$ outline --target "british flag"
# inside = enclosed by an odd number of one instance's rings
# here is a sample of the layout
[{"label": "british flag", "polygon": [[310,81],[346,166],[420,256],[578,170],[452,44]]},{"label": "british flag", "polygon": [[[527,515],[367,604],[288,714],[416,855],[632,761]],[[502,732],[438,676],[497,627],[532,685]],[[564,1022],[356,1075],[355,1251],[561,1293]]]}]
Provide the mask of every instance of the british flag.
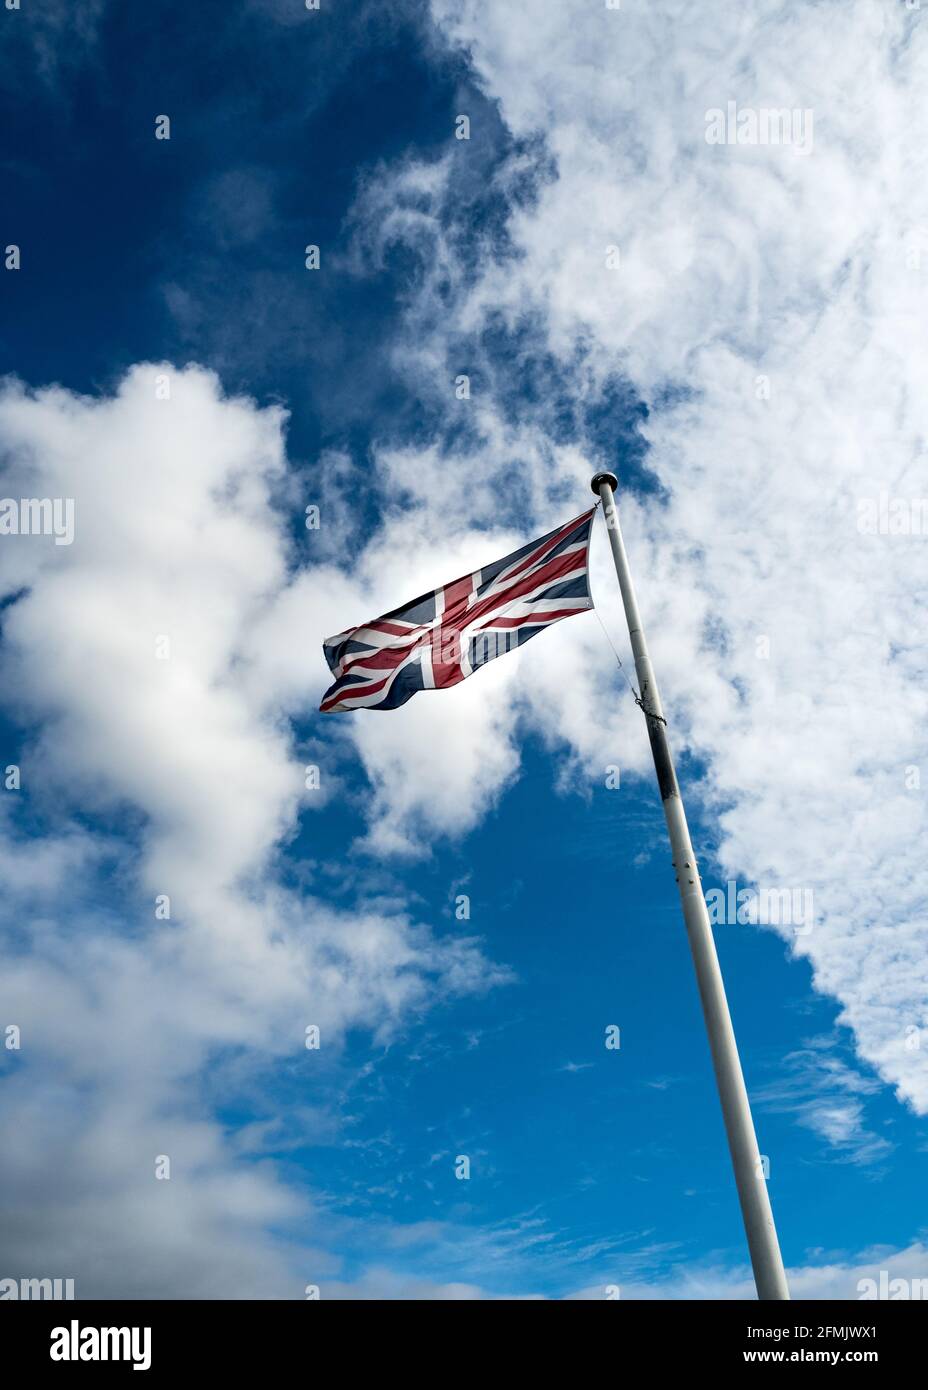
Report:
[{"label": "british flag", "polygon": [[444,586],[367,624],[344,631],[325,641],[323,652],[335,679],[319,705],[322,713],[360,709],[395,709],[423,689],[445,689],[459,683],[488,661],[522,644],[553,623],[593,607],[588,578],[588,552],[594,508],[491,565]]}]

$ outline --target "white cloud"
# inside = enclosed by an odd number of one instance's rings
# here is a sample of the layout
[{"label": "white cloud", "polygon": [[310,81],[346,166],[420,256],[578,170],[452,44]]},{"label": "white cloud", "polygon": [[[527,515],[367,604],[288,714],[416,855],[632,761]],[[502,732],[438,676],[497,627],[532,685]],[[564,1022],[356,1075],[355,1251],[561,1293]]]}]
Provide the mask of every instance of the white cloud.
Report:
[{"label": "white cloud", "polygon": [[[853,1255],[837,1255],[827,1259],[812,1263],[792,1267],[786,1272],[793,1300],[827,1300],[850,1301],[861,1300],[865,1294],[872,1298],[871,1284],[861,1281],[874,1281],[877,1290],[887,1288],[895,1299],[905,1296],[923,1298],[928,1264],[928,1248],[920,1240],[903,1249],[876,1248]],[[634,1279],[627,1282],[619,1281],[621,1300],[659,1299],[710,1300],[752,1300],[757,1297],[750,1271],[706,1268],[680,1270],[667,1280],[656,1282]],[[575,1298],[594,1300],[604,1298],[602,1287],[590,1287],[576,1293]]]},{"label": "white cloud", "polygon": [[[507,978],[466,937],[441,938],[385,902],[342,911],[285,886],[277,859],[306,795],[283,710],[306,701],[280,651],[306,646],[289,587],[288,544],[270,498],[285,466],[282,412],[224,396],[211,373],[161,364],[134,367],[112,396],[87,400],[57,388],[33,393],[11,381],[0,395],[4,495],[75,498],[75,539],[69,547],[44,536],[3,537],[0,572],[3,597],[2,698],[38,733],[23,747],[21,790],[4,792],[0,862],[10,870],[4,903],[3,1020],[20,1026],[21,1049],[7,1053],[0,1154],[7,1219],[6,1260],[26,1272],[38,1267],[77,1278],[79,1294],[284,1296],[332,1265],[306,1244],[290,1253],[273,1245],[267,1227],[300,1224],[306,1206],[267,1162],[238,1161],[207,1099],[239,1076],[222,1061],[231,1054],[252,1078],[271,1062],[332,1067],[347,1029],[365,1028],[383,1043],[407,1016],[444,997],[482,991]],[[17,797],[48,828],[40,841],[17,829]],[[309,1023],[321,1029],[320,1054],[303,1046]],[[172,1159],[170,1182],[154,1177],[159,1153]],[[170,896],[170,919],[155,916],[155,895]],[[170,378],[170,400],[157,397],[157,378]]]},{"label": "white cloud", "polygon": [[[913,256],[928,220],[928,157],[918,131],[928,60],[928,33],[919,12],[862,1],[785,7],[771,0],[706,15],[691,5],[494,4],[432,0],[438,28],[471,56],[477,78],[516,137],[542,137],[557,166],[532,199],[511,200],[511,253],[497,258],[486,244],[469,279],[455,254],[454,204],[469,146],[422,171],[408,161],[370,181],[359,205],[367,254],[400,237],[421,250],[424,268],[395,351],[423,372],[421,391],[450,394],[461,333],[469,333],[488,389],[473,398],[468,449],[381,450],[386,485],[415,508],[373,540],[364,560],[382,560],[394,540],[429,558],[430,585],[443,577],[425,535],[465,536],[501,506],[524,501],[524,534],[568,512],[599,460],[551,446],[542,399],[532,422],[512,421],[493,398],[493,359],[479,348],[479,330],[493,319],[535,328],[574,400],[595,403],[616,376],[628,378],[650,409],[644,430],[663,497],[625,504],[627,535],[675,739],[706,761],[705,802],[720,817],[722,873],[762,885],[814,888],[817,925],[794,946],[812,965],[816,987],[836,999],[861,1055],[920,1113],[928,1109],[926,1052],[911,1041],[927,1028],[925,793],[906,784],[928,755],[920,593],[928,576],[928,538],[859,534],[858,498],[923,495],[926,414],[924,320],[928,255]],[[602,760],[592,731],[598,720],[624,769],[646,769],[647,747],[631,701],[618,711],[594,620],[576,620],[526,650],[518,694],[533,725],[598,773]],[[359,747],[379,786],[375,825],[427,818],[441,793],[381,775],[405,757],[443,759],[442,730],[416,712],[415,728],[358,726]],[[706,111],[727,104],[814,110],[814,148],[706,143]],[[469,756],[461,760],[464,828],[513,772]],[[593,589],[613,631],[622,623],[600,543]],[[522,148],[496,182],[504,190],[529,158]],[[619,269],[607,269],[607,247],[619,247]],[[494,709],[487,671],[479,695]],[[458,712],[444,696],[452,732]]]}]

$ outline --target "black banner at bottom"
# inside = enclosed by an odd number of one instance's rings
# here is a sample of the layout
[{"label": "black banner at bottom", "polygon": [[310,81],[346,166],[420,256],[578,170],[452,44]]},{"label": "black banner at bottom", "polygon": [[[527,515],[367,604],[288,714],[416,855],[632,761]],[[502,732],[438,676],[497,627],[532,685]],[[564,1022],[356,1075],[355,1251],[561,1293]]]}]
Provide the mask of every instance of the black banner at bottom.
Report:
[{"label": "black banner at bottom", "polygon": [[[83,1371],[156,1375],[195,1371],[243,1376],[272,1368],[311,1376],[323,1369],[356,1376],[364,1367],[426,1379],[448,1374],[527,1371],[540,1362],[550,1375],[552,1353],[572,1356],[571,1380],[579,1375],[578,1354],[586,1365],[601,1350],[618,1373],[652,1373],[822,1366],[839,1373],[850,1367],[902,1371],[920,1358],[926,1329],[924,1307],[895,1302],[615,1302],[608,1307],[542,1301],[459,1303],[317,1301],[301,1303],[72,1301],[7,1303],[0,1313],[4,1372],[67,1378]],[[447,1357],[435,1358],[442,1345]]]}]

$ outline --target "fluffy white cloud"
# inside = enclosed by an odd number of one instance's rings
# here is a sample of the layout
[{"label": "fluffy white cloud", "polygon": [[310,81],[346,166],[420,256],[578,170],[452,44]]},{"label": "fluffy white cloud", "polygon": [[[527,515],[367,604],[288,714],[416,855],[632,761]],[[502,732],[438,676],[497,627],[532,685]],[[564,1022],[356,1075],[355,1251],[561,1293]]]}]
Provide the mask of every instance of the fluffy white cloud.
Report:
[{"label": "fluffy white cloud", "polygon": [[[253,1080],[272,1059],[331,1067],[347,1030],[363,1027],[383,1042],[407,1015],[442,997],[483,990],[506,978],[465,938],[438,939],[402,912],[379,903],[340,911],[286,885],[277,856],[308,794],[283,711],[306,703],[280,651],[303,645],[288,576],[288,544],[271,499],[284,468],[283,414],[224,396],[211,373],[161,364],[135,367],[108,398],[83,399],[57,388],[34,393],[9,382],[0,397],[5,496],[74,498],[74,540],[62,546],[46,535],[5,535],[0,556],[3,616],[2,680],[5,704],[34,730],[21,755],[21,790],[4,792],[0,861],[9,870],[4,901],[3,1020],[20,1028],[21,1049],[7,1052],[0,1159],[8,1218],[7,1260],[26,1273],[38,1267],[78,1278],[79,1292],[281,1296],[334,1266],[307,1245],[290,1253],[273,1246],[265,1230],[282,1221],[299,1228],[305,1205],[266,1163],[239,1161],[210,1109],[224,1082]],[[46,828],[43,839],[16,827],[23,802]],[[303,1046],[309,1023],[322,1029],[319,1054]],[[171,1181],[154,1177],[158,1154],[172,1159]],[[170,898],[170,918],[155,914],[157,895]]]}]

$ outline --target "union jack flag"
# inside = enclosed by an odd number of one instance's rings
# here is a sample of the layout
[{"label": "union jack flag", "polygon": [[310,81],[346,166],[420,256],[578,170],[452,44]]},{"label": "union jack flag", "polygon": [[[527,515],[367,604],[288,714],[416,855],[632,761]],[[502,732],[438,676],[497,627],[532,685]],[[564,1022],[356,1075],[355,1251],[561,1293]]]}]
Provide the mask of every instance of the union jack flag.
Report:
[{"label": "union jack flag", "polygon": [[588,580],[588,549],[594,508],[500,560],[366,624],[337,634],[324,642],[324,654],[335,679],[319,705],[323,713],[361,708],[396,709],[422,689],[444,689],[459,683],[488,661],[522,644],[553,623],[593,607]]}]

